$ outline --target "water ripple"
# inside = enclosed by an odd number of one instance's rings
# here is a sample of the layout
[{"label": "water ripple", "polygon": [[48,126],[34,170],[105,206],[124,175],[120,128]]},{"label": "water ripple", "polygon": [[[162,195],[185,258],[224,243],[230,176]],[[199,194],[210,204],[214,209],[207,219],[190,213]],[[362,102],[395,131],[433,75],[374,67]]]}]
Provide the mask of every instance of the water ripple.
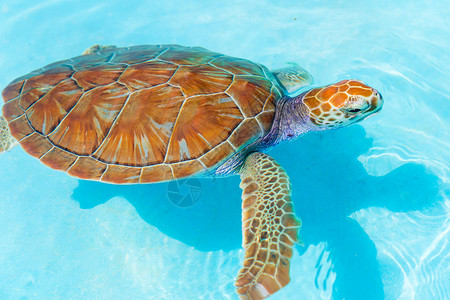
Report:
[{"label": "water ripple", "polygon": [[376,245],[378,256],[382,270],[382,277],[385,288],[386,297],[390,299],[444,299],[450,292],[450,287],[448,283],[450,279],[450,246],[449,242],[450,234],[450,201],[447,199],[439,205],[424,212],[395,213],[383,208],[371,208],[352,214],[352,218],[356,219],[364,228]]}]

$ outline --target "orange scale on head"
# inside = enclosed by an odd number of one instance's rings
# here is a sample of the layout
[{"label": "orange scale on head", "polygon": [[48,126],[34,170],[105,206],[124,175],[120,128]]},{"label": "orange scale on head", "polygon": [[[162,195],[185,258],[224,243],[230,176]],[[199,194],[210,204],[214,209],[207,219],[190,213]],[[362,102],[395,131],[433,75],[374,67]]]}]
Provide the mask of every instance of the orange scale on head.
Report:
[{"label": "orange scale on head", "polygon": [[359,81],[355,80],[349,80],[348,83],[350,87],[359,87],[367,89],[370,89],[370,87]]},{"label": "orange scale on head", "polygon": [[340,117],[344,114],[342,112],[338,111],[337,110],[334,114],[335,117]]},{"label": "orange scale on head", "polygon": [[320,108],[322,108],[320,109],[324,112],[329,112],[332,108],[331,104],[328,102],[324,102],[326,103],[322,103]]},{"label": "orange scale on head", "polygon": [[348,95],[344,93],[338,93],[332,97],[330,101],[333,106],[338,107],[338,108],[343,106],[344,104],[348,99]]},{"label": "orange scale on head", "polygon": [[317,108],[317,109],[312,110],[312,113],[317,116],[320,116],[322,114],[321,110]]},{"label": "orange scale on head", "polygon": [[338,87],[333,85],[328,87],[327,87],[317,94],[317,97],[321,98],[323,102],[329,99],[338,92]]},{"label": "orange scale on head", "polygon": [[360,95],[365,97],[369,97],[374,93],[370,90],[365,88],[357,87],[352,87],[348,89],[347,93],[350,95]]},{"label": "orange scale on head", "polygon": [[338,87],[338,91],[341,92],[345,92],[351,87],[346,83],[344,84],[343,84]]},{"label": "orange scale on head", "polygon": [[317,108],[322,103],[315,97],[305,97],[303,101],[308,108],[312,110],[313,109]]}]

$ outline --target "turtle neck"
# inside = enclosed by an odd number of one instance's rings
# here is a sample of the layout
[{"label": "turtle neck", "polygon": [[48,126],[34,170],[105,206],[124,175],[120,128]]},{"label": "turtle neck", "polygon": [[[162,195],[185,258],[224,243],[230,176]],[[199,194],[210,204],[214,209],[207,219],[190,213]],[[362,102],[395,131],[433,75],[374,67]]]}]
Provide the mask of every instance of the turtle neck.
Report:
[{"label": "turtle neck", "polygon": [[285,96],[277,101],[275,115],[270,132],[265,136],[261,142],[261,147],[272,147],[284,141],[293,140],[308,132],[318,131],[321,130],[310,121],[308,113],[308,109],[304,104],[302,100],[305,93],[303,93],[294,97]]},{"label": "turtle neck", "polygon": [[275,114],[270,131],[262,138],[243,148],[230,158],[214,172],[217,175],[226,175],[231,174],[237,170],[242,164],[246,157],[252,152],[267,150],[284,141],[287,141],[295,139],[306,133],[321,130],[311,122],[308,115],[308,110],[302,101],[304,93],[295,97],[285,96],[277,101],[276,106]]}]

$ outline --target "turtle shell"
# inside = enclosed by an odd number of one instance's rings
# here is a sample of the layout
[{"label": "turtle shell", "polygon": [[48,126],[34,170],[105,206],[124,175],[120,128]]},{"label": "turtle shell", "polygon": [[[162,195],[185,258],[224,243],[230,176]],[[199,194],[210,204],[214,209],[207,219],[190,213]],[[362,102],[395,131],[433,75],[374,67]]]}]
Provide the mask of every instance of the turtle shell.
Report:
[{"label": "turtle shell", "polygon": [[54,63],[15,80],[3,90],[4,105],[2,114],[9,123],[11,134],[27,152],[51,168],[57,169],[79,178],[115,183],[143,183],[170,180],[203,173],[215,169],[238,150],[267,133],[273,121],[275,104],[282,94],[282,89],[272,75],[265,67],[243,59],[234,58],[200,48],[170,45],[154,46],[147,45],[125,48],[114,48]]}]

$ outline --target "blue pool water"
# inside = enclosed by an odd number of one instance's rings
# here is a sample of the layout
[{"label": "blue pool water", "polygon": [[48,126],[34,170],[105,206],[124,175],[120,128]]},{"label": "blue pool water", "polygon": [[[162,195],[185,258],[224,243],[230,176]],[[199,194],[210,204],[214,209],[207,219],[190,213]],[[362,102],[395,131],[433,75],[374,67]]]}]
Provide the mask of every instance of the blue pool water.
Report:
[{"label": "blue pool water", "polygon": [[[382,113],[357,125],[331,132],[310,135],[272,150],[271,155],[286,168],[293,182],[295,208],[303,223],[301,234],[304,246],[298,245],[292,259],[291,283],[270,299],[450,299],[450,129],[450,7],[446,1],[312,1],[307,4],[292,0],[166,1],[62,1],[0,0],[0,89],[13,79],[51,62],[78,55],[96,43],[124,46],[140,44],[169,44],[195,45],[261,63],[272,69],[295,61],[312,73],[318,86],[347,78],[359,78],[378,89],[384,95],[385,103]],[[243,257],[241,247],[239,178],[205,179],[172,185],[167,184],[118,186],[78,180],[47,168],[18,147],[0,157],[0,299],[237,299],[233,283]]]}]

